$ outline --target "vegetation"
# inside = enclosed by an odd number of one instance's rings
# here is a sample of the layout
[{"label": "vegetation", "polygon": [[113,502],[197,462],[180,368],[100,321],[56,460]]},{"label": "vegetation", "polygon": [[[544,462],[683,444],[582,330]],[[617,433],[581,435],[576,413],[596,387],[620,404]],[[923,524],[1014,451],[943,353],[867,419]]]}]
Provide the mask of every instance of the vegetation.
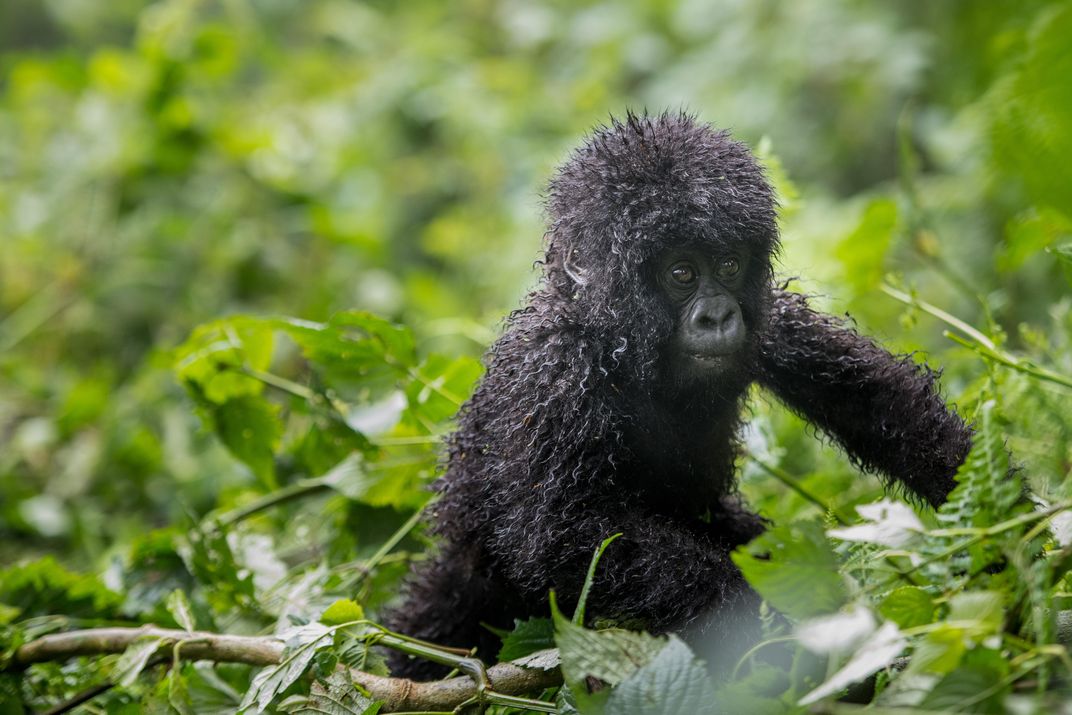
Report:
[{"label": "vegetation", "polygon": [[[448,711],[467,701],[496,710],[594,713],[823,712],[1058,712],[1068,698],[1072,545],[1072,291],[1072,2],[749,3],[642,0],[614,3],[251,0],[71,3],[7,0],[0,14],[0,712],[163,712],[310,711],[345,713]],[[383,631],[376,618],[428,544],[418,521],[437,467],[438,443],[480,373],[479,355],[529,285],[542,231],[539,190],[566,150],[612,111],[685,106],[757,147],[782,197],[783,275],[805,274],[821,308],[852,314],[862,329],[944,368],[943,388],[978,432],[950,502],[934,513],[906,504],[860,473],[777,404],[756,393],[741,466],[746,497],[776,525],[735,559],[772,608],[767,640],[739,662],[732,683],[714,683],[680,639],[584,626],[577,613],[524,622],[504,636],[501,664],[485,672],[466,656]],[[392,647],[458,667],[458,678],[409,691],[387,676],[379,647]]]}]

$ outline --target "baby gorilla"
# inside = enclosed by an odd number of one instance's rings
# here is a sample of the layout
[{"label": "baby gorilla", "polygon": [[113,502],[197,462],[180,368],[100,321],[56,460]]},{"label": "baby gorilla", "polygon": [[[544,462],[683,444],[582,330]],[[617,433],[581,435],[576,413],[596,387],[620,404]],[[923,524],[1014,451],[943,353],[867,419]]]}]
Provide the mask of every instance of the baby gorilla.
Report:
[{"label": "baby gorilla", "polygon": [[[459,415],[430,517],[440,548],[411,578],[406,597],[387,619],[393,629],[434,643],[477,648],[481,658],[494,659],[496,638],[483,624],[508,629],[516,618],[547,614],[551,589],[566,613],[575,605],[593,552],[607,535],[622,533],[603,556],[589,599],[587,614],[660,631],[687,631],[717,642],[756,617],[757,598],[729,557],[734,548],[762,533],[763,519],[745,509],[736,493],[735,462],[743,401],[749,384],[757,382],[835,440],[862,470],[880,473],[934,506],[954,487],[953,475],[970,448],[971,430],[940,398],[931,370],[890,354],[835,318],[812,311],[803,296],[783,291],[773,282],[771,259],[778,246],[773,196],[762,170],[746,147],[686,115],[630,116],[599,130],[571,156],[551,183],[543,279],[487,355],[487,373]],[[392,672],[419,678],[441,674],[441,667],[397,656]]]}]

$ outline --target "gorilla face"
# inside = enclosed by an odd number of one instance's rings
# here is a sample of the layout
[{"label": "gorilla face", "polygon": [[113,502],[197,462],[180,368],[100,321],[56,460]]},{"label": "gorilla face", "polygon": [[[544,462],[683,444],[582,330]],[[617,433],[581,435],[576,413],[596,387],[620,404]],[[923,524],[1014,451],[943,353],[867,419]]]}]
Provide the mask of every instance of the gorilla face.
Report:
[{"label": "gorilla face", "polygon": [[750,344],[749,328],[744,319],[741,306],[741,295],[750,257],[745,252],[713,252],[709,246],[687,246],[664,250],[653,262],[655,280],[674,317],[674,329],[664,350],[663,359],[668,372],[677,384],[703,384],[710,387],[740,373],[747,359],[745,347]]}]

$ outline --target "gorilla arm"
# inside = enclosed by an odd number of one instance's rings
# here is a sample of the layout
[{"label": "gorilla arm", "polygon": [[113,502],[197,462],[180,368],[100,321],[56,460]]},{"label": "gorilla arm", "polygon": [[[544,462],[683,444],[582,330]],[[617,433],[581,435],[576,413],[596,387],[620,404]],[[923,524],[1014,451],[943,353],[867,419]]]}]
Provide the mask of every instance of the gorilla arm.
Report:
[{"label": "gorilla arm", "polygon": [[943,503],[955,484],[953,477],[971,447],[971,430],[939,395],[935,373],[906,356],[896,357],[833,317],[811,310],[803,296],[782,290],[775,290],[767,328],[761,337],[759,382],[804,418],[834,438],[863,470],[886,474],[935,507]]}]

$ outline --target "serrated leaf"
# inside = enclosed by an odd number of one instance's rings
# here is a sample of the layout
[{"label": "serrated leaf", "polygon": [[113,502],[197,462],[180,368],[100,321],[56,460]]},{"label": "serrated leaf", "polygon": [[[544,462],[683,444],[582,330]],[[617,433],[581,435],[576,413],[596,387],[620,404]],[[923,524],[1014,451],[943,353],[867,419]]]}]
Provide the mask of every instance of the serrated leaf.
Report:
[{"label": "serrated leaf", "polygon": [[906,586],[897,589],[892,592],[883,600],[878,609],[881,615],[888,620],[896,622],[903,630],[933,622],[935,609],[933,599],[927,592],[920,588],[912,586]]},{"label": "serrated leaf", "polygon": [[137,637],[129,647],[121,655],[116,664],[113,677],[118,684],[123,687],[128,687],[133,684],[150,659],[163,644],[164,639],[158,636],[145,635]]},{"label": "serrated leaf", "polygon": [[856,606],[846,612],[810,619],[799,624],[796,629],[796,636],[801,645],[814,653],[825,654],[837,654],[851,650],[874,632],[878,624],[872,612],[867,608]]},{"label": "serrated leaf", "polygon": [[795,619],[835,612],[846,600],[842,578],[838,572],[838,561],[820,526],[814,522],[797,522],[792,524],[775,527],[732,553],[732,558],[754,589],[776,609]]},{"label": "serrated leaf", "polygon": [[414,340],[409,330],[371,314],[362,312],[336,313],[326,324],[292,319],[277,319],[274,324],[298,344],[304,354],[318,369],[333,387],[363,392],[373,399],[388,393],[416,367],[416,353]]},{"label": "serrated leaf", "polygon": [[166,608],[178,624],[186,631],[191,632],[196,629],[196,624],[191,605],[185,594],[176,588],[168,597],[166,601]]},{"label": "serrated leaf", "polygon": [[561,663],[560,651],[556,648],[545,649],[511,661],[519,666],[531,669],[545,670],[551,670],[560,667]]},{"label": "serrated leaf", "polygon": [[889,499],[884,499],[874,503],[857,506],[856,510],[866,522],[861,524],[828,530],[827,534],[831,537],[843,540],[871,543],[894,548],[902,548],[916,538],[924,528],[921,521],[907,504]]},{"label": "serrated leaf", "polygon": [[332,631],[321,624],[309,624],[297,628],[291,629],[279,636],[287,644],[280,664],[263,668],[254,678],[239,707],[240,711],[244,711],[256,704],[258,710],[265,710],[275,698],[306,672],[318,649],[332,645]]},{"label": "serrated leaf", "polygon": [[375,701],[355,685],[347,670],[340,669],[333,672],[324,683],[314,682],[304,708],[293,712],[313,712],[325,715],[375,715],[382,705],[382,701]]},{"label": "serrated leaf", "polygon": [[677,636],[670,636],[669,641],[650,661],[620,683],[612,692],[606,704],[606,715],[700,715],[716,712],[714,687],[705,668],[698,662],[690,649]]},{"label": "serrated leaf", "polygon": [[853,683],[860,681],[893,662],[906,647],[907,642],[895,624],[887,622],[862,644],[848,662],[828,679],[798,701],[801,706],[808,705],[841,691]]},{"label": "serrated leaf", "polygon": [[512,661],[542,650],[554,647],[555,641],[554,637],[555,631],[553,622],[547,618],[533,618],[526,620],[515,620],[515,628],[504,637],[498,656],[498,661]]},{"label": "serrated leaf", "polygon": [[555,639],[560,651],[563,673],[568,681],[578,683],[591,676],[612,685],[619,683],[648,662],[665,646],[666,640],[646,633],[612,629],[598,631],[586,629],[560,616],[555,618]]}]

